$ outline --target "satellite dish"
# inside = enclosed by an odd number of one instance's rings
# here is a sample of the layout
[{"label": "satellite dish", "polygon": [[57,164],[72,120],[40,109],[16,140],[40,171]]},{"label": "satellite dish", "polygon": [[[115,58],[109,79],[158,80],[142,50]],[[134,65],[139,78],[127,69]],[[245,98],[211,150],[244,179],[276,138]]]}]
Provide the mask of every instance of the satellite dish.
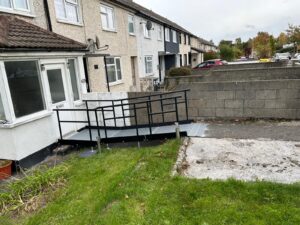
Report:
[{"label": "satellite dish", "polygon": [[100,49],[101,45],[100,44],[100,40],[98,36],[96,36],[96,44],[95,42],[97,49]]},{"label": "satellite dish", "polygon": [[147,21],[146,24],[146,26],[147,30],[151,30],[153,26],[152,22],[151,21]]}]

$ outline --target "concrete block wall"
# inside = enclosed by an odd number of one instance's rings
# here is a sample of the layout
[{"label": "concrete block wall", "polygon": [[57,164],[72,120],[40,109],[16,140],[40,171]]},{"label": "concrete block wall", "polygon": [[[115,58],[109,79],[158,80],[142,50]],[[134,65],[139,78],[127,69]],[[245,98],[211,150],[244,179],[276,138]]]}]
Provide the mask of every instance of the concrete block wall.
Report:
[{"label": "concrete block wall", "polygon": [[215,83],[217,82],[182,83],[177,86],[177,89],[191,89],[189,96],[189,111],[191,119],[196,120],[210,118],[223,118],[227,119],[246,118],[264,118],[287,119],[300,119],[300,79],[292,79],[290,80],[278,80],[256,81],[232,82],[225,82]]}]

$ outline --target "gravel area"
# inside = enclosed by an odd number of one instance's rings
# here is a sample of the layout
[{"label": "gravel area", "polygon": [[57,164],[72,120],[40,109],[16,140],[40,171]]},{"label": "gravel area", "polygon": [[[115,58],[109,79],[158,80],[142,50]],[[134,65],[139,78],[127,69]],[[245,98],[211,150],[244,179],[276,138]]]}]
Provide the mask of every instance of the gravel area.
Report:
[{"label": "gravel area", "polygon": [[180,161],[184,161],[188,164],[181,173],[188,177],[193,178],[204,179],[209,178],[215,180],[225,180],[231,178],[246,181],[268,181],[287,184],[300,182],[300,142],[283,141],[261,140],[231,139],[199,138],[191,138],[188,146],[185,150],[185,159]]}]

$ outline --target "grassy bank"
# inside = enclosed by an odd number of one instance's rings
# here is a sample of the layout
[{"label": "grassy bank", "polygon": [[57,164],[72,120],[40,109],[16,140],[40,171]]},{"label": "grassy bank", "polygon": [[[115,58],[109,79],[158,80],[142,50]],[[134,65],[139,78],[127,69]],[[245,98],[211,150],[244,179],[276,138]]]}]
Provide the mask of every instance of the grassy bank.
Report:
[{"label": "grassy bank", "polygon": [[300,224],[300,185],[283,185],[259,182],[255,183],[245,183],[231,180],[226,182],[215,182],[208,180],[192,180],[180,177],[171,177],[170,173],[176,159],[179,143],[175,141],[171,141],[161,146],[152,148],[134,149],[125,149],[102,154],[88,159],[72,159],[68,164],[69,171],[67,186],[59,191],[56,198],[45,207],[33,214],[21,216],[18,220],[10,218],[6,219],[2,216],[2,222],[14,224],[105,224],[111,225],[118,224],[147,224],[151,225],[166,224],[178,225],[193,224],[217,224],[253,224],[258,225],[262,224],[295,225]]}]

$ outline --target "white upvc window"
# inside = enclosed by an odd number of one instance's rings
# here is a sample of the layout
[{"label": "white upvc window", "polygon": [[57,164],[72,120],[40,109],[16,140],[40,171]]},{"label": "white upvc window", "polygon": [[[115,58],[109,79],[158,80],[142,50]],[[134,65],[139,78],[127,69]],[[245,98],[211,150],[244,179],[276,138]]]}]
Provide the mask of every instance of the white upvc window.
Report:
[{"label": "white upvc window", "polygon": [[113,83],[122,81],[121,61],[121,58],[119,57],[107,57],[106,60],[108,75],[108,81],[109,83]]},{"label": "white upvc window", "polygon": [[160,42],[163,38],[163,31],[162,26],[158,25],[158,39]]},{"label": "white upvc window", "polygon": [[42,82],[39,65],[37,60],[32,60],[30,61],[8,61],[4,62],[6,77],[8,83],[9,91],[12,103],[15,118],[19,118],[27,116],[38,113],[42,111],[46,110],[46,106]]},{"label": "white upvc window", "polygon": [[0,11],[2,8],[2,10],[19,11],[23,11],[28,12],[30,11],[30,7],[29,0],[0,0]]},{"label": "white upvc window", "polygon": [[145,56],[145,70],[146,74],[153,74],[153,56]]},{"label": "white upvc window", "polygon": [[68,62],[68,66],[71,82],[73,96],[73,100],[75,101],[79,101],[80,99],[80,88],[78,78],[77,62],[75,59],[69,59]]},{"label": "white upvc window", "polygon": [[0,123],[1,125],[1,121],[5,121],[6,119],[4,108],[2,99],[1,94],[0,92]]},{"label": "white upvc window", "polygon": [[128,17],[128,28],[129,34],[134,35],[135,33],[134,18],[134,16],[129,14]]},{"label": "white upvc window", "polygon": [[76,24],[81,23],[80,14],[79,0],[55,0],[55,7],[57,19],[66,22],[74,23]]},{"label": "white upvc window", "polygon": [[148,29],[147,28],[146,23],[143,23],[143,25],[144,37],[150,39],[151,37],[151,31]]},{"label": "white upvc window", "polygon": [[177,43],[177,32],[173,30],[172,31],[172,35],[173,43]]},{"label": "white upvc window", "polygon": [[169,42],[170,40],[170,29],[169,28],[165,28],[165,40]]},{"label": "white upvc window", "polygon": [[100,9],[101,13],[101,17],[102,27],[104,30],[113,31],[115,31],[115,18],[114,9],[111,7],[104,5],[101,4]]}]

